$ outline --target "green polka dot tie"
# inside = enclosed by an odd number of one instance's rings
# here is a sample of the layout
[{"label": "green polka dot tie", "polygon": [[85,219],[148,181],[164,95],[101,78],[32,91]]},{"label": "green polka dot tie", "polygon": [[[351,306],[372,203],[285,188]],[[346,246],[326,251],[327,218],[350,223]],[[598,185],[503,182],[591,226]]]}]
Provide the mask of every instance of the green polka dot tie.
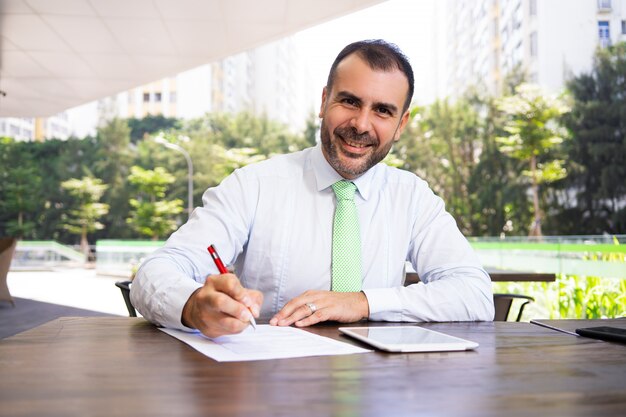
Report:
[{"label": "green polka dot tie", "polygon": [[333,226],[332,257],[332,282],[331,287],[333,291],[344,292],[361,291],[361,250],[359,220],[354,198],[356,187],[352,182],[341,180],[332,185],[337,198],[337,203]]}]

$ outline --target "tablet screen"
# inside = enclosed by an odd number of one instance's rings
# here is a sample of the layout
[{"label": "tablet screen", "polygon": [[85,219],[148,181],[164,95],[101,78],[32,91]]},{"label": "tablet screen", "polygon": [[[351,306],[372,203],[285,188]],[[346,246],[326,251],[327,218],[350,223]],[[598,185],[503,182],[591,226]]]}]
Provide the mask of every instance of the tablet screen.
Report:
[{"label": "tablet screen", "polygon": [[367,327],[339,328],[340,332],[355,338],[383,350],[398,352],[415,352],[464,350],[477,348],[478,344],[467,340],[417,326],[390,326],[388,327]]}]

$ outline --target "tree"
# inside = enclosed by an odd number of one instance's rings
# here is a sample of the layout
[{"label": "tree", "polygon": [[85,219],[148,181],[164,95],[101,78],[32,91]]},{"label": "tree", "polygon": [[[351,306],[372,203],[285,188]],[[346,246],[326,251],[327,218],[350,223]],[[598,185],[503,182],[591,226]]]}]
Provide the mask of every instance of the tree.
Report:
[{"label": "tree", "polygon": [[257,153],[269,157],[276,154],[282,154],[299,150],[311,145],[304,136],[291,133],[286,126],[270,119],[265,116],[258,117],[248,112],[242,112],[234,115],[223,113],[208,114],[203,118],[188,125],[189,129],[188,134],[193,142],[199,135],[208,139],[212,143],[222,145],[225,149],[242,148],[249,148],[256,149]]},{"label": "tree", "polygon": [[168,186],[174,182],[174,176],[169,173],[162,167],[158,167],[153,170],[147,170],[134,165],[128,178],[129,182],[135,186],[139,192],[139,197],[130,199],[129,203],[132,208],[130,215],[126,221],[138,232],[155,240],[177,229],[177,223],[174,216],[183,212],[183,201],[179,199],[168,201],[164,200]]},{"label": "tree", "polygon": [[497,138],[505,132],[501,129],[504,123],[503,116],[497,109],[495,98],[481,95],[475,91],[469,93],[468,97],[477,109],[480,115],[480,154],[468,181],[468,188],[472,202],[470,226],[473,236],[495,236],[507,233],[512,234],[520,234],[527,233],[527,226],[530,222],[530,206],[528,202],[525,186],[517,181],[520,172],[523,168],[521,162],[503,153],[500,149]]},{"label": "tree", "polygon": [[499,138],[501,151],[528,164],[529,171],[522,172],[530,178],[532,195],[534,220],[530,230],[530,235],[537,236],[542,236],[541,226],[542,216],[539,201],[539,184],[546,182],[551,182],[564,178],[567,174],[560,159],[549,159],[549,152],[556,146],[562,143],[566,133],[559,124],[560,117],[568,111],[568,107],[562,99],[546,95],[539,87],[529,84],[521,84],[515,90],[515,94],[503,97],[497,101],[500,110],[509,117],[504,127],[508,134]]},{"label": "tree", "polygon": [[412,112],[414,118],[407,128],[403,139],[398,146],[398,156],[405,161],[404,168],[414,172],[429,182],[434,191],[445,200],[449,210],[455,217],[462,231],[469,233],[469,223],[470,197],[467,183],[475,164],[479,141],[479,128],[478,115],[467,100],[460,100],[452,104],[445,99],[423,108],[414,108]]},{"label": "tree", "polygon": [[98,129],[96,139],[95,160],[92,169],[95,176],[102,179],[109,187],[105,193],[104,198],[110,206],[109,214],[102,220],[109,235],[120,238],[131,237],[125,219],[128,213],[128,202],[133,192],[126,183],[135,154],[130,142],[130,131],[127,121],[122,119],[114,119]]},{"label": "tree", "polygon": [[133,118],[128,119],[127,123],[130,130],[130,138],[132,143],[136,143],[143,139],[147,135],[151,135],[161,131],[173,131],[179,129],[181,125],[181,121],[176,118],[165,117],[161,115],[148,115],[140,119]]},{"label": "tree", "polygon": [[[66,243],[74,243],[75,235],[61,226],[66,221],[63,217],[68,210],[78,209],[77,202],[71,195],[62,189],[61,182],[73,178],[82,178],[83,176],[96,177],[87,167],[93,167],[95,163],[96,143],[92,136],[82,139],[71,138],[67,140],[46,140],[42,142],[28,142],[28,146],[36,162],[35,167],[41,180],[39,196],[41,204],[33,214],[38,227],[30,234],[29,239],[51,239]],[[99,231],[93,231],[91,237],[95,239]]]},{"label": "tree", "polygon": [[0,235],[4,234],[21,238],[29,236],[36,228],[35,216],[33,214],[41,210],[42,205],[39,198],[41,186],[41,178],[29,148],[23,143],[16,142],[9,138],[1,138],[0,143],[0,161],[3,168],[0,174],[0,220],[5,224],[4,231],[0,231]]},{"label": "tree", "polygon": [[109,208],[108,204],[98,202],[108,187],[99,179],[87,176],[80,179],[70,179],[62,182],[60,186],[78,201],[78,209],[69,210],[69,217],[63,227],[72,233],[80,236],[80,242],[81,250],[87,258],[90,251],[87,236],[88,233],[101,229],[105,226],[97,220],[107,213]]},{"label": "tree", "polygon": [[564,124],[570,131],[571,139],[567,144],[568,166],[570,174],[563,185],[567,192],[576,194],[576,198],[567,202],[564,207],[560,207],[558,215],[562,223],[567,223],[587,233],[626,233],[626,43],[623,42],[605,49],[597,49],[591,73],[578,75],[567,84],[574,100],[572,111],[564,117]]}]

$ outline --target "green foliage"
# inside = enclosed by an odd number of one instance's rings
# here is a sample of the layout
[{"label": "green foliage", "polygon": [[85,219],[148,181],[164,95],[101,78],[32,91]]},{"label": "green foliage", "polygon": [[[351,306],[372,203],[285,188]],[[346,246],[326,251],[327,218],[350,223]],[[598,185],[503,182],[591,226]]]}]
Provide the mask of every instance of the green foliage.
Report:
[{"label": "green foliage", "polygon": [[415,116],[414,121],[405,131],[405,136],[413,136],[399,146],[398,155],[406,161],[405,168],[415,172],[430,183],[433,188],[446,202],[450,211],[455,215],[461,229],[465,232],[469,231],[468,219],[471,206],[468,183],[476,163],[476,156],[480,142],[480,130],[482,126],[478,118],[478,111],[469,100],[465,99],[452,104],[447,101],[438,101],[427,108],[420,109]]},{"label": "green foliage", "polygon": [[551,182],[564,178],[567,174],[562,165],[562,161],[550,157],[550,151],[562,143],[566,133],[559,123],[560,117],[568,112],[569,108],[561,98],[548,96],[537,86],[529,84],[522,84],[515,88],[515,94],[503,97],[497,100],[497,106],[507,117],[504,128],[508,135],[498,137],[501,151],[527,164],[529,169],[521,172],[530,178],[533,197],[533,205],[534,221],[530,231],[532,235],[542,236],[541,222],[543,217],[540,207],[539,185],[545,182]]},{"label": "green foliage", "polygon": [[174,182],[175,178],[162,167],[158,167],[153,170],[147,170],[137,166],[132,166],[128,180],[139,192],[138,198],[132,198],[128,201],[132,209],[130,215],[126,220],[131,227],[142,235],[148,236],[155,240],[174,231],[178,226],[175,216],[183,212],[183,202],[180,198],[169,201],[164,200],[168,186]]},{"label": "green foliage", "polygon": [[613,318],[626,316],[626,279],[611,278],[589,277],[560,274],[555,282],[549,283],[543,282],[531,283],[493,283],[494,292],[515,293],[529,295],[535,298],[535,302],[529,304],[524,312],[524,319],[528,320],[533,318],[568,319],[584,319]]},{"label": "green foliage", "polygon": [[546,154],[549,150],[562,143],[566,133],[558,123],[558,119],[564,114],[568,112],[569,108],[562,99],[549,96],[536,85],[528,84],[522,84],[515,89],[515,94],[503,97],[497,101],[498,108],[509,116],[504,129],[510,135],[499,137],[498,141],[502,144],[501,150],[522,161],[529,161],[532,157],[536,157]]},{"label": "green foliage", "polygon": [[126,222],[142,235],[150,237],[154,240],[158,240],[161,237],[165,237],[175,230],[179,226],[176,220],[173,216],[179,214],[183,211],[183,201],[179,199],[168,201],[143,201],[136,199],[132,199],[128,202],[132,208],[130,215]]},{"label": "green foliage", "polygon": [[441,196],[463,232],[469,235],[499,235],[506,226],[509,233],[518,231],[526,225],[529,212],[525,190],[517,180],[517,162],[502,153],[495,140],[500,131],[501,117],[495,107],[494,100],[479,93],[475,90],[471,90],[454,103],[439,101],[428,107],[416,107],[412,109],[412,118],[395,150],[397,157],[404,161],[403,168],[412,171],[427,181],[436,193]]},{"label": "green foliage", "polygon": [[36,226],[35,218],[31,215],[41,206],[39,196],[41,181],[32,156],[24,152],[24,146],[8,138],[2,138],[0,150],[0,164],[3,168],[0,174],[0,219],[5,225],[5,235],[21,238],[30,235]]},{"label": "green foliage", "polygon": [[148,115],[140,119],[132,118],[127,120],[128,126],[130,130],[130,138],[132,143],[136,143],[148,136],[152,135],[160,131],[174,131],[179,129],[181,125],[180,119],[175,118],[165,117],[161,115]]},{"label": "green foliage", "polygon": [[265,117],[257,117],[246,111],[235,115],[220,113],[208,114],[203,118],[193,121],[186,126],[187,135],[195,142],[201,138],[213,144],[219,144],[226,149],[243,148],[253,148],[259,154],[270,157],[276,154],[282,154],[303,149],[312,145],[304,136],[290,133],[286,127]]},{"label": "green foliage", "polygon": [[169,185],[175,181],[174,177],[162,167],[157,167],[153,170],[147,170],[137,166],[131,166],[131,173],[128,177],[128,179],[144,196],[148,197],[151,201],[155,201],[156,198],[164,198]]},{"label": "green foliage", "polygon": [[[164,167],[175,179],[167,184],[168,200],[187,200],[187,164],[180,154],[153,142],[150,135],[164,129],[168,139],[186,149],[191,156],[194,166],[194,201],[199,202],[202,194],[207,187],[216,185],[236,168],[267,158],[272,155],[305,148],[314,140],[316,121],[313,115],[308,125],[307,136],[290,133],[284,126],[262,117],[254,117],[246,113],[239,115],[212,115],[186,122],[180,120],[157,117],[140,120],[128,120],[114,119],[99,128],[95,137],[73,138],[63,141],[53,139],[40,142],[18,142],[8,138],[0,139],[0,212],[0,235],[16,235],[28,239],[51,239],[66,243],[76,243],[76,229],[66,227],[69,218],[82,210],[79,200],[63,190],[60,184],[72,178],[93,177],[101,179],[108,186],[101,198],[103,204],[107,204],[110,210],[99,219],[104,228],[88,232],[95,238],[136,238],[149,233],[128,227],[126,220],[140,208],[130,206],[129,201],[133,199],[139,202],[158,202],[157,192],[152,194],[142,191],[139,197],[137,187],[128,180],[133,165],[158,172],[155,167]],[[144,207],[144,218],[151,212],[163,217],[167,213],[176,213],[177,207],[159,203],[154,208]],[[162,237],[172,229],[172,218],[168,218],[169,224],[155,229]]]},{"label": "green foliage", "polygon": [[81,246],[84,253],[88,253],[88,247],[87,234],[94,231],[103,229],[104,225],[98,221],[103,216],[108,212],[109,208],[108,204],[98,202],[108,187],[99,179],[87,176],[80,179],[72,178],[61,183],[61,188],[74,198],[78,204],[78,208],[66,211],[68,216],[63,227],[71,233],[81,236]]},{"label": "green foliage", "polygon": [[[626,196],[626,111],[626,43],[622,42],[608,48],[597,51],[591,72],[574,77],[567,85],[573,98],[572,110],[564,119],[564,123],[569,130],[572,138],[566,145],[568,178],[560,184],[561,193],[555,195],[553,200],[555,222],[564,232],[575,233],[579,230],[594,234],[609,233],[623,233],[626,228],[626,208],[624,204]],[[563,197],[567,189],[575,191],[577,197],[567,199]]]},{"label": "green foliage", "polygon": [[108,236],[113,236],[121,238],[127,238],[132,236],[129,232],[125,219],[128,213],[128,202],[132,195],[132,190],[126,183],[136,153],[130,143],[130,129],[126,120],[114,119],[98,129],[95,141],[93,172],[95,176],[102,179],[109,187],[105,193],[104,199],[110,206],[109,213],[103,220]]},{"label": "green foliage", "polygon": [[317,139],[317,133],[320,128],[320,124],[318,116],[313,112],[312,112],[306,122],[305,130],[303,134],[304,140],[301,146],[305,144],[307,146],[315,146]]}]

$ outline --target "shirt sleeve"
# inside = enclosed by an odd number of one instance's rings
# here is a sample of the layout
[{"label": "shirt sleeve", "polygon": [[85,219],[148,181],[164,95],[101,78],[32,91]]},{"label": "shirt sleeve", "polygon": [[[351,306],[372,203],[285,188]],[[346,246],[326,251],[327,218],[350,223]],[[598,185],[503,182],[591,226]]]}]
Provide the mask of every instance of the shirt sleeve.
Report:
[{"label": "shirt sleeve", "polygon": [[370,320],[391,321],[492,321],[494,316],[493,297],[489,275],[482,267],[478,258],[465,238],[461,233],[451,215],[445,211],[444,202],[425,186],[417,191],[412,213],[416,213],[407,258],[418,273],[422,282],[405,287],[377,288],[364,290],[370,306]]},{"label": "shirt sleeve", "polygon": [[217,187],[208,189],[203,196],[203,207],[197,208],[187,222],[171,235],[163,247],[154,252],[143,262],[136,275],[131,286],[131,300],[134,306],[145,318],[154,323],[165,327],[189,330],[182,323],[182,309],[193,292],[204,284],[207,276],[219,273],[207,250],[210,244],[216,245],[221,257],[227,265],[232,265],[242,251],[247,239],[251,218],[250,207],[254,207],[256,187],[248,180],[244,172],[237,170]]}]

